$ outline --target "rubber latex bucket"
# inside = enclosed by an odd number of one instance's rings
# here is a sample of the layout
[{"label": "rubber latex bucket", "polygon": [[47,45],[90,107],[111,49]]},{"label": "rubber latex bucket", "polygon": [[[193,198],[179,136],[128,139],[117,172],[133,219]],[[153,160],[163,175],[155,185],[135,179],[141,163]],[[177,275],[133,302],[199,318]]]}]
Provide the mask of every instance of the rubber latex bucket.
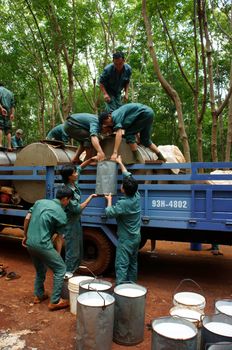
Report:
[{"label": "rubber latex bucket", "polygon": [[112,283],[99,279],[90,279],[88,280],[87,280],[80,282],[79,287],[79,294],[81,294],[85,292],[89,292],[94,291],[103,292],[112,294]]},{"label": "rubber latex bucket", "polygon": [[217,300],[215,303],[215,313],[221,313],[226,315],[232,317],[232,299],[224,299],[220,300]]},{"label": "rubber latex bucket", "polygon": [[101,292],[92,292],[94,291],[84,293],[78,296],[77,301],[77,345],[76,350],[110,350],[112,347],[113,332],[114,316],[114,308],[115,300],[113,296],[107,293]]},{"label": "rubber latex bucket", "polygon": [[170,317],[164,317],[158,318],[152,321],[152,345],[151,349],[154,350],[197,350],[197,334],[198,332],[196,326],[191,322],[184,319],[181,319],[177,317],[173,317],[169,316]]},{"label": "rubber latex bucket", "polygon": [[97,163],[96,182],[96,188],[95,193],[99,195],[109,194],[110,193],[113,195],[117,194],[117,163],[113,161],[102,161]]},{"label": "rubber latex bucket", "polygon": [[[183,291],[181,292],[175,293],[173,296],[173,305],[176,306],[182,306],[198,310],[200,310],[204,311],[205,305],[206,305],[206,301],[205,297],[201,294],[191,291]],[[190,282],[194,284],[196,286],[202,291],[201,287],[194,281],[190,279],[185,279],[180,282],[180,283],[176,289],[176,291],[178,290],[183,283],[184,282]]]},{"label": "rubber latex bucket", "polygon": [[118,285],[114,288],[115,306],[114,330],[113,339],[116,343],[124,345],[134,345],[139,343],[143,341],[144,337],[145,304],[147,291],[145,287],[135,284],[126,283]]},{"label": "rubber latex bucket", "polygon": [[69,291],[68,286],[69,279],[73,277],[73,274],[71,273],[66,273],[64,277],[63,283],[62,287],[61,296],[63,299],[70,299]]},{"label": "rubber latex bucket", "polygon": [[206,350],[232,350],[232,342],[218,342],[220,343],[212,344],[207,344],[206,346]]},{"label": "rubber latex bucket", "polygon": [[200,349],[201,339],[201,325],[204,314],[202,310],[199,310],[182,306],[175,306],[171,308],[169,312],[171,316],[176,317],[180,317],[178,318],[184,319],[191,322],[192,323],[196,326],[198,330],[197,339],[197,349]]},{"label": "rubber latex bucket", "polygon": [[202,349],[205,349],[207,343],[208,344],[214,344],[220,342],[232,342],[232,317],[222,314],[213,314],[215,315],[205,316],[202,322],[201,344]]},{"label": "rubber latex bucket", "polygon": [[68,281],[69,298],[70,302],[70,311],[72,314],[76,314],[77,296],[78,298],[79,292],[79,285],[81,281],[91,279],[91,277],[89,276],[73,276],[75,277],[71,277]]}]

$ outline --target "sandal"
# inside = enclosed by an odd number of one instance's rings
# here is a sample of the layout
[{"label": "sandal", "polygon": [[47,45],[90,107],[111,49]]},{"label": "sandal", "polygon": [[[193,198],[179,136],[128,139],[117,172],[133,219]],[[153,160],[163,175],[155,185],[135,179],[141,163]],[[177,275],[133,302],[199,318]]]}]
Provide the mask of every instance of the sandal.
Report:
[{"label": "sandal", "polygon": [[48,293],[45,293],[41,296],[34,296],[33,304],[34,302],[34,304],[38,304],[48,299],[49,297]]},{"label": "sandal", "polygon": [[6,270],[7,269],[2,266],[0,266],[0,278],[6,275],[7,274]]},{"label": "sandal", "polygon": [[6,275],[5,279],[8,280],[12,280],[17,279],[21,277],[20,275],[14,272],[10,272]]}]

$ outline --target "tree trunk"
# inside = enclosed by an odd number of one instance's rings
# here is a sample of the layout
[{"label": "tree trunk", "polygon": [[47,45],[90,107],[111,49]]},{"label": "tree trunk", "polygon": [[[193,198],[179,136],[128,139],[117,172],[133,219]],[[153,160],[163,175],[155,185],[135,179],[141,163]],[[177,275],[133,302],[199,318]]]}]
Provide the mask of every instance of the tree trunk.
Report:
[{"label": "tree trunk", "polygon": [[[232,96],[231,94],[229,101],[228,121],[227,133],[226,146],[225,161],[230,161],[231,148],[232,140]],[[231,61],[230,78],[230,86],[232,86],[232,63]]]},{"label": "tree trunk", "polygon": [[175,103],[178,119],[178,124],[179,134],[181,138],[183,146],[183,151],[185,158],[187,162],[191,162],[191,158],[190,151],[187,134],[186,134],[183,116],[182,109],[182,104],[179,96],[177,92],[173,88],[166,80],[163,76],[160,70],[159,64],[157,58],[155,49],[153,44],[153,40],[150,21],[147,15],[146,8],[146,0],[142,0],[142,13],[146,30],[147,36],[147,40],[148,46],[153,63],[154,69],[155,72],[161,85],[164,89],[168,95],[173,101]]}]

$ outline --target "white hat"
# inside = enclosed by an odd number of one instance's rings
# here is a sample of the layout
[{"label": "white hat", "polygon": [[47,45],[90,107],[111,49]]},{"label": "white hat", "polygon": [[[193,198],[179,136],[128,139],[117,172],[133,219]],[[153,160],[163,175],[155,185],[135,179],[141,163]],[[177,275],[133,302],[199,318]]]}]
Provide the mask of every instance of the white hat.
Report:
[{"label": "white hat", "polygon": [[22,135],[23,134],[23,130],[22,129],[18,129],[16,132],[16,134],[21,134]]}]

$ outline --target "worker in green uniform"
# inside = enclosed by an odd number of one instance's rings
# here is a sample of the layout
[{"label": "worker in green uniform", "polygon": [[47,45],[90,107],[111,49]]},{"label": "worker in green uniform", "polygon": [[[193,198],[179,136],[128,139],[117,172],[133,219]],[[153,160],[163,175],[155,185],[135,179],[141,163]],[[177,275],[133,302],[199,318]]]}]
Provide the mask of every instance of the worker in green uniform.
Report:
[{"label": "worker in green uniform", "polygon": [[118,108],[122,105],[121,93],[124,88],[125,93],[124,96],[124,102],[128,103],[128,97],[129,85],[130,79],[132,72],[130,65],[126,64],[124,54],[123,52],[115,52],[113,55],[113,62],[105,67],[101,75],[99,80],[100,84],[100,88],[103,94],[106,106],[106,111],[110,112]]},{"label": "worker in green uniform", "polygon": [[65,210],[67,214],[68,221],[66,226],[64,235],[65,243],[65,261],[67,273],[74,273],[78,268],[81,263],[83,256],[83,234],[80,219],[80,215],[84,208],[88,205],[92,198],[96,197],[96,194],[91,194],[86,200],[81,203],[81,192],[78,183],[79,178],[82,171],[85,167],[93,161],[96,161],[96,157],[93,157],[83,162],[80,166],[76,166],[73,164],[64,165],[60,171],[64,184],[72,190],[73,196]]},{"label": "worker in green uniform", "polygon": [[12,92],[10,90],[6,89],[2,83],[0,83],[0,147],[4,146],[3,145],[2,140],[3,142],[3,130],[7,138],[7,145],[8,151],[12,151],[11,141],[12,121],[14,118],[15,107],[14,96]]},{"label": "worker in green uniform", "polygon": [[17,129],[16,133],[15,134],[11,139],[11,144],[12,148],[16,148],[23,147],[23,140],[22,138],[23,134],[23,130],[21,129]]},{"label": "worker in green uniform", "polygon": [[61,256],[55,249],[52,242],[52,236],[56,233],[63,234],[63,231],[67,222],[67,217],[64,209],[68,204],[73,194],[70,188],[66,187],[62,187],[57,190],[56,199],[51,200],[45,199],[38,200],[29,211],[24,222],[24,238],[22,243],[28,250],[31,256],[36,272],[36,276],[34,286],[34,303],[37,304],[48,298],[48,296],[45,292],[44,287],[45,278],[46,278],[47,267],[53,271],[53,289],[48,308],[52,311],[68,307],[69,305],[69,301],[61,298],[61,294],[66,268],[65,264]]},{"label": "worker in green uniform", "polygon": [[119,108],[111,113],[105,112],[101,113],[99,117],[99,123],[100,129],[103,134],[116,132],[115,141],[113,153],[110,160],[114,160],[117,158],[118,152],[121,142],[124,128],[125,132],[125,137],[126,141],[129,145],[134,155],[135,161],[139,161],[139,157],[137,149],[136,136],[139,132],[140,136],[140,142],[143,146],[148,147],[156,154],[159,160],[166,161],[165,157],[162,154],[154,143],[152,143],[151,139],[152,123],[153,125],[154,114],[153,110],[149,107],[145,105],[138,103],[131,103],[124,105]]},{"label": "worker in green uniform", "polygon": [[79,113],[75,114],[69,115],[64,124],[64,130],[70,138],[72,138],[77,141],[78,141],[80,145],[72,161],[74,163],[80,163],[80,155],[86,150],[86,155],[85,159],[88,159],[92,157],[95,149],[97,153],[97,158],[99,161],[104,159],[105,155],[100,145],[99,140],[99,129],[98,118],[96,115],[87,113]]},{"label": "worker in green uniform", "polygon": [[121,188],[121,191],[125,196],[117,201],[115,205],[112,205],[112,198],[111,194],[104,196],[107,200],[107,206],[105,209],[106,216],[109,218],[116,218],[118,228],[117,232],[118,236],[118,244],[116,250],[115,268],[116,278],[116,285],[117,285],[126,281],[136,282],[137,278],[137,258],[141,237],[140,232],[141,220],[140,216],[141,214],[140,195],[138,191],[138,185],[136,181],[127,170],[122,161],[121,156],[117,156],[116,161],[120,166],[123,176],[123,180]]},{"label": "worker in green uniform", "polygon": [[64,124],[59,124],[49,131],[46,137],[46,139],[50,140],[54,140],[61,141],[65,144],[68,144],[69,142],[69,136],[65,133],[64,128]]}]

